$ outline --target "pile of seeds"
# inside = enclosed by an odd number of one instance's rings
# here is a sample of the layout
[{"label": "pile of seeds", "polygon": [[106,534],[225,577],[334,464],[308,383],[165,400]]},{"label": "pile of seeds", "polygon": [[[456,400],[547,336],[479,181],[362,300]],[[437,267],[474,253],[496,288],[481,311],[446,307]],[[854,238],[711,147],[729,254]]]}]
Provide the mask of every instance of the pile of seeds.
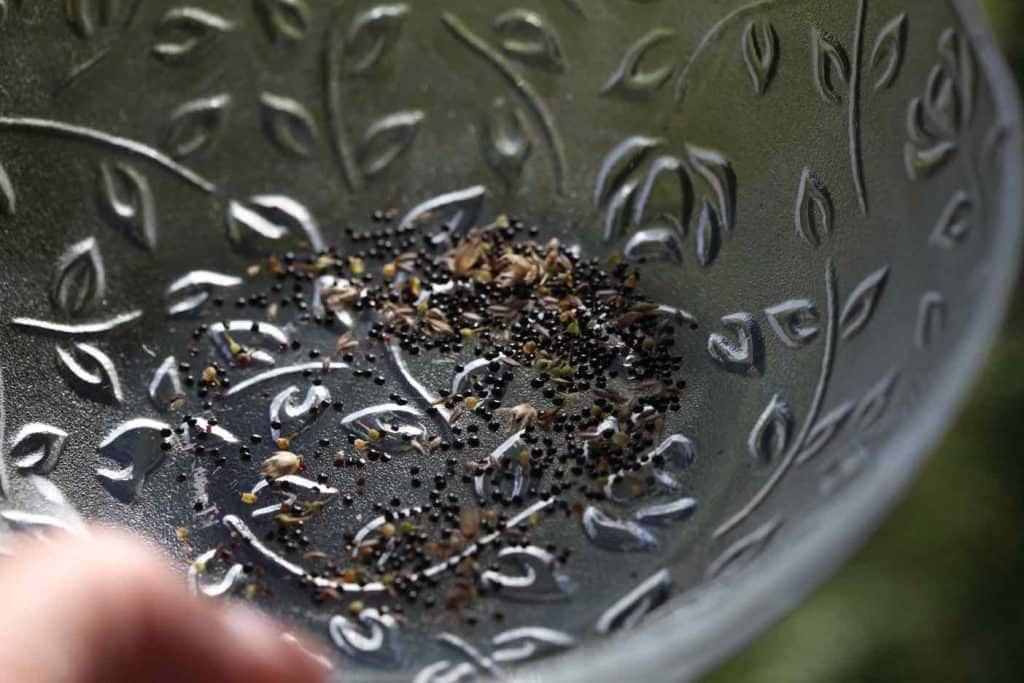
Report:
[{"label": "pile of seeds", "polygon": [[[296,312],[291,324],[339,330],[334,349],[308,351],[309,360],[320,365],[303,373],[313,387],[321,387],[338,373],[388,389],[388,377],[376,367],[385,356],[402,369],[404,359],[425,356],[455,358],[453,384],[430,389],[411,380],[388,395],[396,410],[413,403],[432,416],[423,430],[397,421],[354,421],[341,448],[321,438],[316,450],[302,455],[297,436],[272,423],[272,440],[255,434],[239,451],[263,480],[257,488],[272,489],[282,498],[263,537],[281,554],[305,560],[316,600],[342,600],[343,595],[315,579],[384,586],[400,612],[402,602],[443,603],[472,623],[472,605],[487,583],[488,551],[505,546],[544,545],[538,526],[542,514],[581,515],[586,504],[607,498],[613,486],[616,500],[643,495],[655,484],[650,469],[664,464],[656,448],[663,438],[667,412],[680,410],[683,359],[676,350],[677,331],[691,322],[678,311],[653,303],[640,293],[639,273],[625,263],[586,258],[556,239],[541,243],[521,222],[502,218],[462,235],[423,235],[420,249],[414,227],[349,234],[360,249],[348,255],[332,248],[316,254],[272,257],[250,267],[250,280],[270,288],[237,301],[238,308],[257,308],[268,326],[281,320],[289,307]],[[186,377],[204,407],[203,417],[185,417],[184,429],[201,437],[217,425],[219,402],[268,350],[299,351],[301,344],[263,338],[258,322],[244,336],[220,322],[218,342],[229,350],[229,362],[205,362],[199,377]],[[343,535],[343,553],[324,551],[310,538],[321,517],[358,506],[374,476],[374,465],[400,456],[408,461],[407,498],[367,501],[374,520],[351,521]],[[313,405],[312,417],[323,421],[361,409],[350,400]],[[353,487],[326,498],[333,467],[359,470]],[[569,552],[547,545],[553,563],[567,561]],[[244,490],[240,502],[255,506],[257,493]],[[211,324],[196,328],[195,340],[210,334]],[[188,353],[198,359],[205,351],[193,344]],[[361,599],[348,606],[355,613],[366,607]],[[215,448],[218,465],[227,457]]]}]

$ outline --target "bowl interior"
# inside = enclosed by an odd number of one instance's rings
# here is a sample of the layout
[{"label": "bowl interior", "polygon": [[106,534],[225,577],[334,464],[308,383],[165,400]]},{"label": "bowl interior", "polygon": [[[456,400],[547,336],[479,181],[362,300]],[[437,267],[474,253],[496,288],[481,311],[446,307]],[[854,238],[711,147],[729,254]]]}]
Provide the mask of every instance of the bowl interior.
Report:
[{"label": "bowl interior", "polygon": [[[0,30],[2,63],[18,66],[0,77],[0,258],[0,424],[4,526],[31,534],[80,529],[85,519],[126,525],[162,545],[199,591],[247,597],[326,640],[350,675],[436,681],[512,674],[530,659],[530,672],[605,681],[630,673],[693,675],[747,639],[819,581],[884,511],[951,415],[1000,319],[1018,259],[1020,144],[1016,92],[972,2],[915,0],[893,9],[867,0],[724,2],[530,0],[514,3],[397,3],[270,0],[206,9],[158,3],[71,1],[64,7],[12,6]],[[571,552],[571,562],[554,570],[539,542],[505,558],[519,589],[481,599],[475,623],[416,602],[401,621],[375,608],[352,617],[359,590],[323,606],[309,603],[309,567],[262,542],[269,521],[253,518],[237,493],[259,481],[255,465],[236,456],[249,434],[273,435],[274,396],[307,389],[308,348],[333,348],[339,329],[294,327],[299,310],[282,312],[279,327],[302,342],[275,355],[273,372],[241,374],[210,432],[229,461],[197,457],[184,436],[162,446],[185,414],[214,416],[198,405],[175,405],[189,348],[213,348],[210,325],[245,334],[254,321],[268,324],[249,268],[271,256],[337,245],[344,254],[366,248],[358,233],[392,229],[394,239],[487,224],[505,213],[593,257],[617,256],[638,266],[644,293],[684,321],[676,341],[687,383],[680,410],[668,417],[649,494],[580,503],[580,515],[544,518],[545,500],[528,495],[507,513],[525,521],[541,515],[536,538]],[[388,404],[394,391],[414,403],[451,382],[458,357],[386,358],[387,385],[370,389],[340,377],[323,384],[349,411]],[[344,535],[374,518],[373,501],[423,495],[406,490],[407,456],[373,468],[364,494],[350,510],[335,505],[314,532],[320,543],[344,552]],[[332,418],[303,438],[342,438],[345,424]],[[330,481],[342,493],[360,488],[357,471],[341,470]],[[275,598],[261,598],[245,566],[252,565]],[[472,485],[453,482],[455,496],[472,498]]]}]

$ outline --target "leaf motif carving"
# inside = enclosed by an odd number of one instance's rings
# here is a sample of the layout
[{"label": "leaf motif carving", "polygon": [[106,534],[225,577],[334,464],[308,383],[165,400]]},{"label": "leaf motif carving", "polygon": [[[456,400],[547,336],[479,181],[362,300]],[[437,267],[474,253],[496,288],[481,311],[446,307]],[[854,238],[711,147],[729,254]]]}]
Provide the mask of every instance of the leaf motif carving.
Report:
[{"label": "leaf motif carving", "polygon": [[603,635],[635,627],[652,611],[667,601],[671,594],[673,586],[671,575],[668,570],[662,569],[641,583],[617,601],[601,615],[596,624],[595,628],[598,633]]},{"label": "leaf motif carving", "polygon": [[308,158],[312,155],[318,139],[317,128],[308,110],[296,100],[264,92],[260,97],[264,126],[271,140],[282,150],[298,157]]},{"label": "leaf motif carving", "polygon": [[717,257],[721,244],[721,233],[718,214],[706,199],[701,204],[695,231],[696,235],[696,256],[698,264],[705,268],[711,265]]},{"label": "leaf motif carving", "polygon": [[850,64],[845,50],[839,41],[831,34],[823,32],[817,29],[812,29],[813,63],[814,82],[821,98],[827,103],[838,103],[842,100],[838,87],[848,84],[850,76]]},{"label": "leaf motif carving", "polygon": [[957,191],[947,204],[930,238],[930,244],[946,249],[952,249],[962,242],[970,232],[971,226],[970,220],[973,209],[973,203],[969,195],[963,191]]},{"label": "leaf motif carving", "polygon": [[768,545],[775,534],[782,525],[782,519],[776,518],[762,525],[724,550],[720,556],[708,566],[706,575],[710,580],[734,574],[752,562]]},{"label": "leaf motif carving", "polygon": [[765,93],[774,73],[778,56],[778,37],[773,25],[767,21],[752,21],[747,26],[744,32],[741,45],[743,57],[752,81],[755,93],[761,96]]},{"label": "leaf motif carving", "polygon": [[596,545],[607,550],[618,552],[650,552],[658,546],[657,539],[648,531],[634,522],[613,517],[594,506],[588,506],[584,511],[582,518],[582,524],[587,537]]},{"label": "leaf motif carving", "polygon": [[714,199],[714,206],[720,221],[720,225],[726,234],[730,233],[735,221],[736,211],[736,177],[729,159],[719,152],[715,150],[688,145],[686,160],[692,172],[704,180]]},{"label": "leaf motif carving", "polygon": [[880,32],[874,46],[870,60],[871,68],[876,74],[875,91],[888,88],[893,84],[899,73],[905,54],[907,26],[907,13],[901,13],[887,23]]},{"label": "leaf motif carving", "polygon": [[525,62],[561,72],[565,67],[563,55],[559,39],[553,28],[536,12],[523,9],[513,9],[497,15],[493,22],[493,28],[498,37],[499,44],[504,52]]},{"label": "leaf motif carving", "polygon": [[476,225],[482,211],[487,191],[485,186],[479,185],[441,195],[428,200],[411,209],[401,220],[399,226],[404,229],[442,221],[448,235],[456,238],[464,236],[467,231]]},{"label": "leaf motif carving", "polygon": [[730,334],[712,333],[708,339],[708,352],[714,362],[727,371],[746,376],[759,376],[763,374],[764,354],[764,341],[760,327],[751,315],[744,313],[737,313],[722,318],[722,323]]},{"label": "leaf motif carving", "polygon": [[11,180],[2,163],[0,163],[0,213],[10,216],[16,215],[16,194]]},{"label": "leaf motif carving", "polygon": [[157,41],[152,48],[153,55],[168,64],[174,65],[183,64],[217,40],[224,34],[234,30],[235,24],[207,10],[195,7],[184,6],[170,9],[157,24],[155,30]]},{"label": "leaf motif carving", "polygon": [[164,146],[173,158],[180,159],[192,156],[211,145],[219,134],[224,123],[226,112],[231,102],[230,95],[222,94],[206,98],[202,98],[183,104],[172,113],[164,141]]},{"label": "leaf motif carving", "polygon": [[627,177],[635,171],[644,163],[651,152],[665,144],[665,139],[642,136],[632,136],[621,142],[606,155],[599,170],[595,185],[594,202],[594,209],[599,208],[623,184]]},{"label": "leaf motif carving", "polygon": [[498,554],[497,559],[498,567],[483,571],[480,579],[482,583],[496,591],[498,596],[504,599],[523,602],[546,602],[567,600],[575,588],[568,575],[558,567],[555,557],[543,549],[535,546],[528,546],[524,548],[504,548]]},{"label": "leaf motif carving", "polygon": [[58,260],[52,277],[50,291],[51,303],[58,312],[71,317],[77,317],[89,311],[105,295],[106,289],[105,271],[98,244],[94,238],[90,237],[68,247]]},{"label": "leaf motif carving", "polygon": [[936,335],[941,333],[945,325],[947,306],[945,298],[941,292],[931,291],[923,294],[919,304],[918,317],[915,335],[915,340],[918,347],[923,350],[929,349],[932,345]]},{"label": "leaf motif carving", "polygon": [[854,404],[850,402],[844,402],[817,421],[809,433],[797,459],[797,463],[801,464],[810,460],[816,456],[827,447],[844,426],[854,409]]},{"label": "leaf motif carving", "polygon": [[241,278],[210,271],[192,271],[174,281],[167,289],[165,296],[168,302],[167,313],[173,317],[181,316],[197,312],[209,298],[213,290],[217,288],[230,288],[239,286],[242,282]]},{"label": "leaf motif carving", "polygon": [[382,614],[374,608],[363,609],[357,618],[351,619],[342,615],[336,615],[330,619],[328,628],[332,640],[341,651],[360,662],[382,668],[394,668],[401,664],[404,648],[401,631],[395,618],[389,614]]},{"label": "leaf motif carving", "polygon": [[834,209],[828,188],[809,168],[805,168],[802,173],[797,199],[795,219],[797,234],[812,247],[818,247],[823,237],[831,233],[834,214]]},{"label": "leaf motif carving", "polygon": [[887,375],[866,393],[857,406],[851,419],[851,423],[858,432],[862,434],[870,429],[883,417],[889,406],[900,376],[898,372],[894,371]]},{"label": "leaf motif carving", "polygon": [[887,265],[874,272],[862,281],[853,291],[840,317],[840,324],[841,336],[844,340],[852,338],[861,332],[873,316],[885,287],[890,269]]},{"label": "leaf motif carving", "polygon": [[152,191],[145,176],[134,167],[125,163],[104,161],[99,166],[99,194],[101,210],[107,220],[141,246],[152,252],[156,249],[158,240],[155,205]]},{"label": "leaf motif carving", "polygon": [[123,466],[118,469],[99,468],[96,473],[104,486],[116,497],[123,502],[134,500],[140,492],[147,477],[164,461],[167,452],[173,444],[173,437],[163,436],[172,433],[169,424],[145,418],[136,418],[123,423],[106,436],[97,449],[100,456]]},{"label": "leaf motif carving", "polygon": [[627,259],[661,259],[681,264],[683,247],[679,227],[675,225],[671,227],[650,227],[637,231],[627,242],[623,248],[623,256]]},{"label": "leaf motif carving", "polygon": [[14,461],[15,467],[22,471],[29,470],[43,475],[50,474],[57,465],[69,435],[63,430],[50,425],[39,423],[33,423],[23,427],[14,438],[10,450],[10,456]]},{"label": "leaf motif carving", "polygon": [[230,201],[227,212],[227,233],[230,241],[240,250],[253,253],[270,253],[284,249],[302,247],[318,251],[325,247],[316,222],[306,207],[289,197],[278,195],[260,195],[252,197],[246,202]]},{"label": "leaf motif carving", "polygon": [[576,639],[564,632],[544,627],[522,627],[508,630],[494,636],[491,641],[494,648],[491,657],[495,662],[502,663],[523,662],[543,655],[573,647],[576,643]]},{"label": "leaf motif carving", "polygon": [[363,74],[381,64],[394,49],[398,42],[402,28],[410,12],[409,6],[404,3],[375,6],[357,15],[349,28],[344,52],[348,60],[348,71],[353,74]]},{"label": "leaf motif carving", "polygon": [[526,132],[526,117],[521,108],[499,96],[488,110],[482,129],[482,144],[485,158],[490,166],[496,170],[510,189],[517,184],[532,150],[532,144]]},{"label": "leaf motif carving", "polygon": [[148,387],[149,397],[156,409],[162,412],[169,410],[174,401],[185,397],[185,393],[183,383],[177,365],[176,359],[172,356],[168,356],[156,371]]},{"label": "leaf motif carving", "polygon": [[306,429],[324,413],[325,406],[329,406],[331,401],[331,392],[324,386],[310,386],[307,390],[304,400],[300,401],[296,400],[300,392],[299,387],[293,385],[283,390],[272,399],[269,409],[269,418],[271,426],[271,434],[274,439],[280,438],[282,434],[295,435]]},{"label": "leaf motif carving", "polygon": [[117,404],[123,401],[123,394],[119,378],[115,367],[109,356],[91,344],[79,343],[70,351],[60,346],[56,347],[59,367],[65,375],[71,388],[84,397],[102,403]]},{"label": "leaf motif carving", "polygon": [[[214,548],[199,555],[189,566],[187,574],[187,582],[193,595],[203,595],[210,598],[219,598],[230,594],[246,582],[246,577],[243,564],[236,562],[231,562],[221,555],[220,549]],[[227,565],[220,579],[214,578],[220,574],[221,565]]]},{"label": "leaf motif carving", "polygon": [[[637,226],[647,225],[658,207],[656,201],[656,194],[667,194],[669,198],[666,210],[656,214],[659,219],[669,218],[676,225],[680,236],[685,235],[690,221],[693,208],[693,186],[684,163],[679,157],[672,155],[661,155],[651,162],[642,186],[635,200],[633,224]],[[666,183],[658,182],[664,177],[668,177],[672,182]]]},{"label": "leaf motif carving", "polygon": [[369,126],[365,133],[357,151],[357,159],[364,176],[372,176],[380,173],[386,169],[411,146],[415,140],[421,123],[426,115],[419,109],[394,113],[380,119]]},{"label": "leaf motif carving", "polygon": [[760,462],[772,462],[783,455],[789,446],[793,423],[793,415],[787,402],[778,395],[775,395],[756,422],[748,438],[748,451],[753,458]]},{"label": "leaf motif carving", "polygon": [[254,0],[268,36],[275,42],[296,42],[304,38],[309,28],[310,22],[310,10],[306,0]]},{"label": "leaf motif carving", "polygon": [[764,310],[770,326],[777,336],[787,347],[795,349],[803,348],[808,344],[819,334],[820,330],[818,311],[812,302],[805,299],[787,301]]},{"label": "leaf motif carving", "polygon": [[121,16],[125,3],[121,0],[65,0],[65,17],[75,34],[83,38],[90,38],[102,27],[110,26]]},{"label": "leaf motif carving", "polygon": [[678,35],[673,29],[657,28],[647,33],[630,46],[612,75],[600,91],[602,95],[636,99],[649,97],[665,84],[674,70],[674,64],[668,63],[653,67],[644,68],[643,63],[649,59],[651,54],[657,47],[674,39]]}]

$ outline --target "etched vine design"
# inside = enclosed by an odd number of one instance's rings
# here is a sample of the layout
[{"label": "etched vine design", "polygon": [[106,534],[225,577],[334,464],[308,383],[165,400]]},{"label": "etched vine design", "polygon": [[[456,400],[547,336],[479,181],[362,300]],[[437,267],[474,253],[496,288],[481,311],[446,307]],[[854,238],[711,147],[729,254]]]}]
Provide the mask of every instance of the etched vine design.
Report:
[{"label": "etched vine design", "polygon": [[343,176],[351,189],[360,190],[368,178],[384,171],[412,146],[426,114],[419,110],[397,111],[368,124],[355,150],[348,140],[348,122],[344,108],[343,85],[347,79],[366,77],[385,67],[395,49],[404,24],[411,10],[406,3],[379,5],[358,13],[350,22],[340,7],[333,15],[325,38],[324,55],[325,107],[330,125],[333,148]]},{"label": "etched vine design", "polygon": [[694,255],[699,266],[708,267],[717,259],[723,241],[731,232],[736,216],[736,178],[730,160],[718,151],[686,144],[681,153],[670,153],[666,139],[634,135],[620,143],[605,156],[595,183],[594,208],[603,211],[603,237],[606,244],[615,241],[624,233],[632,232],[623,249],[624,256],[631,258],[649,256],[681,262],[683,255],[683,241],[691,230],[695,233]]},{"label": "etched vine design", "polygon": [[[856,19],[852,35],[852,53],[848,54],[841,41],[834,35],[815,27],[811,31],[813,76],[816,89],[824,103],[834,105],[843,103],[844,97],[840,90],[840,86],[846,86],[845,102],[848,118],[847,122],[851,173],[859,205],[863,214],[868,215],[869,205],[864,175],[861,133],[861,91],[864,74],[864,43],[869,0],[858,0]],[[907,18],[905,13],[896,16],[884,26],[876,39],[868,67],[877,72],[874,90],[879,91],[889,87],[897,78],[905,51]]]},{"label": "etched vine design", "polygon": [[[857,8],[851,43],[852,55],[848,53],[842,42],[833,34],[815,27],[811,29],[813,83],[821,99],[828,105],[846,104],[848,144],[852,178],[858,202],[863,214],[868,216],[869,206],[864,176],[861,131],[861,91],[866,59],[867,69],[875,74],[874,91],[881,91],[891,87],[897,78],[903,62],[906,44],[907,18],[905,13],[896,16],[883,26],[875,40],[870,57],[865,59],[865,32],[868,10],[868,0],[857,0]],[[747,23],[740,42],[742,59],[750,76],[755,95],[764,95],[778,66],[779,38],[773,25],[766,20],[752,20]],[[677,106],[683,105],[692,69],[728,28],[751,14],[777,5],[779,0],[763,0],[742,6],[725,16],[709,30],[679,70],[675,83],[675,99]]]},{"label": "etched vine design", "polygon": [[[520,74],[502,52],[475,32],[454,13],[444,11],[442,18],[443,25],[465,46],[495,68],[522,99],[533,115],[550,152],[556,191],[561,195],[564,191],[565,177],[567,173],[565,149],[554,116],[534,86]],[[535,34],[532,41],[524,43],[513,42],[511,53],[521,57],[524,50],[531,54],[544,54],[551,63],[551,45],[558,45],[558,40],[549,26],[538,15],[532,14],[528,23]],[[499,15],[494,24],[499,30],[499,37],[513,23],[522,26],[522,14],[512,23],[509,18],[499,22],[503,15]],[[507,40],[502,44],[504,51],[509,52],[509,45]]]},{"label": "etched vine design", "polygon": [[439,683],[464,679],[468,677],[485,676],[501,679],[508,677],[504,666],[546,654],[550,654],[573,647],[577,639],[561,631],[545,627],[523,627],[502,632],[492,637],[485,648],[475,646],[457,635],[445,632],[437,636],[436,640],[452,653],[452,658],[438,660],[420,669],[413,679],[416,683]]}]

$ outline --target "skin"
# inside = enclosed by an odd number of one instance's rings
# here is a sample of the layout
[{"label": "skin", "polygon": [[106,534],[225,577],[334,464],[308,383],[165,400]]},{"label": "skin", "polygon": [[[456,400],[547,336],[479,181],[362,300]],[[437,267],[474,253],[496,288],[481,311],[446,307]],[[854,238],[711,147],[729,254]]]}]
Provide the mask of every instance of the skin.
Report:
[{"label": "skin", "polygon": [[282,639],[285,628],[243,606],[216,603],[191,596],[180,577],[167,569],[169,563],[141,542],[107,530],[95,530],[89,537],[62,539],[52,544],[24,543],[16,548],[12,557],[0,557],[0,679],[41,683],[92,683],[198,681],[261,683],[297,681],[312,683],[328,680],[324,661],[308,644]]}]

